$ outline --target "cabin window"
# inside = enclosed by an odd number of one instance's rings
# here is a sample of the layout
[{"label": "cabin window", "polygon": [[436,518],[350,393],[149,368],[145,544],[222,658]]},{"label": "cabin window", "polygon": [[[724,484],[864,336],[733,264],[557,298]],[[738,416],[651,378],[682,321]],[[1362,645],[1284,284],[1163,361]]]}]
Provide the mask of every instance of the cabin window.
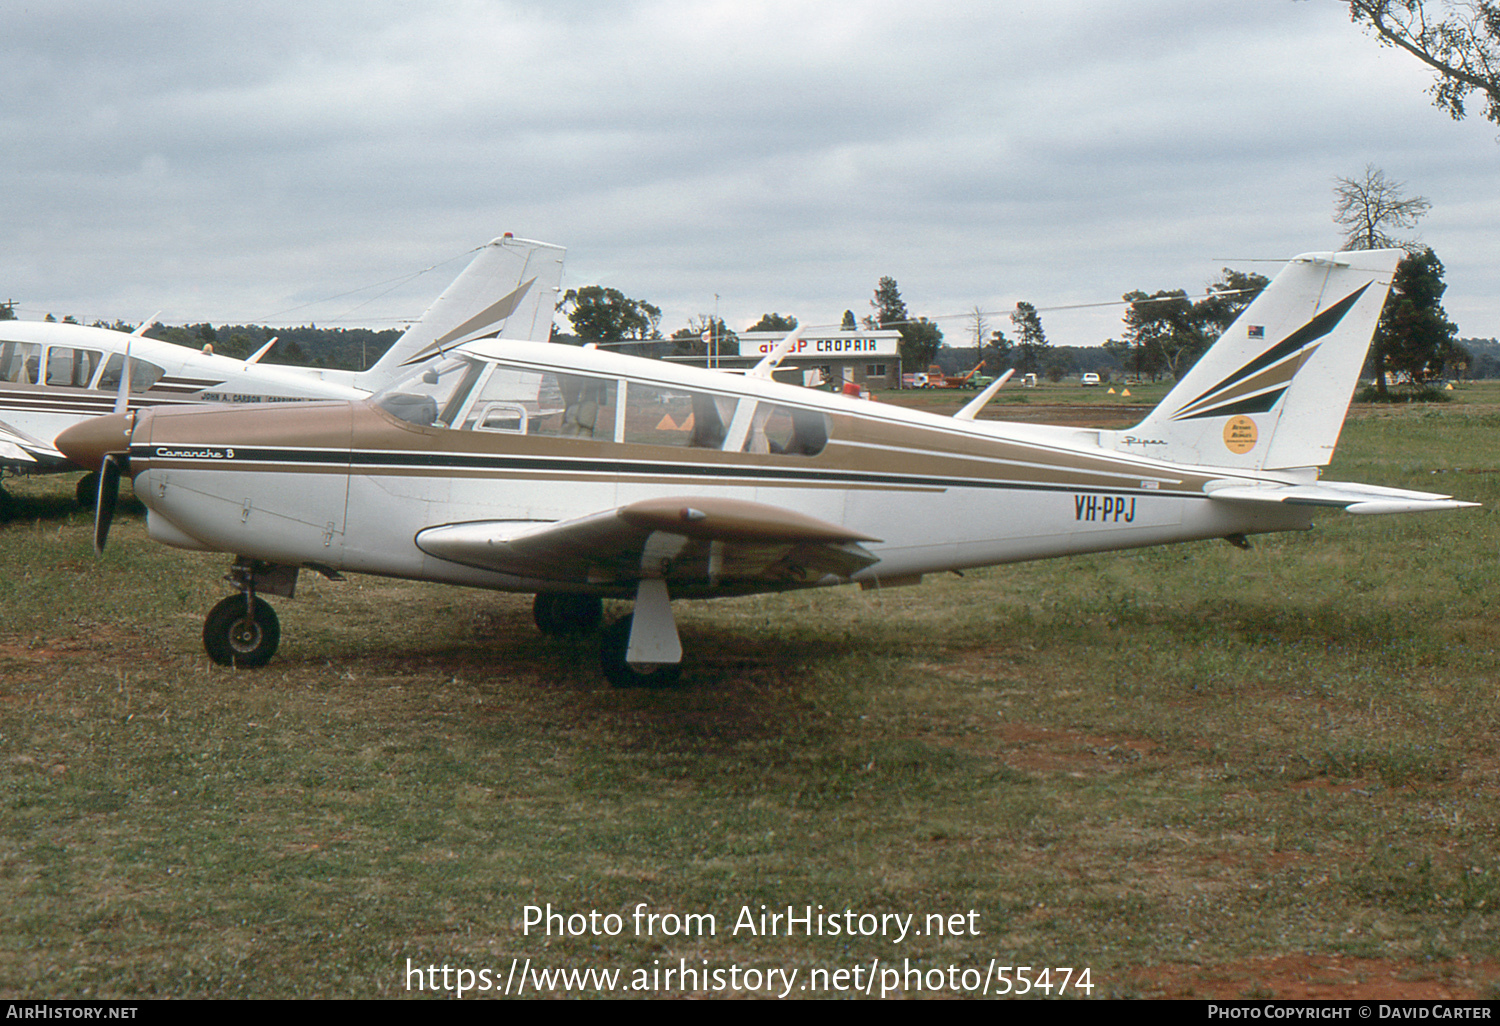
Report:
[{"label": "cabin window", "polygon": [[[146,391],[164,375],[164,369],[147,361],[131,358],[130,363],[130,392],[139,393]],[[112,392],[118,391],[124,359],[120,353],[110,355],[104,366],[94,387],[100,390]]]},{"label": "cabin window", "polygon": [[462,427],[466,429],[544,436],[612,440],[615,432],[615,384],[614,380],[520,368],[500,364],[495,366],[477,390],[463,417]]},{"label": "cabin window", "polygon": [[46,383],[51,386],[87,388],[102,360],[103,354],[99,351],[54,346],[49,348],[46,369]]},{"label": "cabin window", "polygon": [[738,400],[731,397],[631,382],[626,389],[623,441],[642,444],[718,449],[723,446]]},{"label": "cabin window", "polygon": [[767,403],[760,403],[751,419],[750,430],[742,448],[743,452],[808,456],[815,456],[822,452],[828,441],[827,417],[816,411]]},{"label": "cabin window", "polygon": [[0,343],[0,381],[21,384],[37,384],[40,362],[41,346],[34,343],[7,341]]}]

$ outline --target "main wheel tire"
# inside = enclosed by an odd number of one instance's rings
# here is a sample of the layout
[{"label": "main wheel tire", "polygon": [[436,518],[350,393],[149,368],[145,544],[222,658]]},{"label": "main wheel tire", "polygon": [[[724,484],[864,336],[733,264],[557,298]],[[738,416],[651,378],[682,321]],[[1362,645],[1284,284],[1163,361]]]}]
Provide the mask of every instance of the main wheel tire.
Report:
[{"label": "main wheel tire", "polygon": [[555,635],[590,632],[596,629],[602,620],[602,600],[592,595],[577,594],[539,593],[534,600],[533,613],[535,623],[544,634]]},{"label": "main wheel tire", "polygon": [[79,506],[92,510],[96,508],[101,479],[101,475],[97,472],[88,472],[78,482],[76,488],[76,496]]},{"label": "main wheel tire", "polygon": [[681,664],[630,664],[625,661],[625,654],[628,647],[633,616],[627,615],[606,629],[601,640],[600,655],[602,672],[612,685],[621,688],[668,688],[677,685],[681,674]]},{"label": "main wheel tire", "polygon": [[246,598],[242,595],[234,595],[223,600],[212,609],[206,618],[203,633],[204,646],[211,659],[220,665],[238,668],[253,668],[265,665],[278,649],[280,634],[279,621],[273,608],[261,598],[254,598],[250,615],[246,615]]}]

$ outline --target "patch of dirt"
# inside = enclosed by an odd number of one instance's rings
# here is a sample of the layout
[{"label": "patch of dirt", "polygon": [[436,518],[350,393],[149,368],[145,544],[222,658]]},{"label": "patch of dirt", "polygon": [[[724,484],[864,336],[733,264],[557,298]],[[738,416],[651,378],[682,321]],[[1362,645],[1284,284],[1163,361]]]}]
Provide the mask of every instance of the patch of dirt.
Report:
[{"label": "patch of dirt", "polygon": [[1123,978],[1142,996],[1158,998],[1328,1000],[1464,1000],[1491,997],[1500,981],[1500,962],[1462,959],[1446,962],[1352,958],[1329,955],[1299,955],[1295,954],[1215,965],[1193,966],[1147,966],[1128,971]]},{"label": "patch of dirt", "polygon": [[1035,772],[1097,772],[1116,769],[1125,764],[1133,764],[1156,754],[1158,745],[1148,740],[1107,738],[1073,731],[1052,729],[1025,723],[1000,723],[986,731],[990,737],[1006,743],[1005,762],[1016,769]]}]

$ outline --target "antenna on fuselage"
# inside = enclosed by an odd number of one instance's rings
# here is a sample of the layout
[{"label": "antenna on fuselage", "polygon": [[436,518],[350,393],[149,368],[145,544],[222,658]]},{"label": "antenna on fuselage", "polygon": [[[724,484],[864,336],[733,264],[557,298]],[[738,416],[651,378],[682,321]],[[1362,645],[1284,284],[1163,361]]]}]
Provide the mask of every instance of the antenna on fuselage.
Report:
[{"label": "antenna on fuselage", "polygon": [[279,339],[279,336],[273,336],[270,340],[244,362],[248,365],[258,363],[262,356],[266,354]]},{"label": "antenna on fuselage", "polygon": [[143,322],[134,330],[130,334],[131,337],[143,337],[145,332],[157,323],[157,319],[160,315],[161,311],[159,310],[149,318]]},{"label": "antenna on fuselage", "polygon": [[990,400],[1014,373],[1014,368],[1011,368],[988,386],[977,396],[954,415],[954,419],[967,420],[973,421],[979,412]]},{"label": "antenna on fuselage", "polygon": [[796,341],[800,339],[806,327],[799,325],[776,345],[774,349],[764,357],[749,371],[747,376],[766,379],[771,379],[774,371]]}]

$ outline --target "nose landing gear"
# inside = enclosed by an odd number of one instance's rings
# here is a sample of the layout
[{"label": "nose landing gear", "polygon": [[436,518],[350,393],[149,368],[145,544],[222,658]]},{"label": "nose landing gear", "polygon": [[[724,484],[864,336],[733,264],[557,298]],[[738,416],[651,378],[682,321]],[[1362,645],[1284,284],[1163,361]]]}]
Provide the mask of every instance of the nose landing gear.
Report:
[{"label": "nose landing gear", "polygon": [[237,668],[251,668],[263,666],[272,658],[279,644],[280,636],[279,619],[270,604],[248,591],[241,595],[233,595],[219,602],[206,617],[203,632],[204,647],[212,660],[219,665]]}]

